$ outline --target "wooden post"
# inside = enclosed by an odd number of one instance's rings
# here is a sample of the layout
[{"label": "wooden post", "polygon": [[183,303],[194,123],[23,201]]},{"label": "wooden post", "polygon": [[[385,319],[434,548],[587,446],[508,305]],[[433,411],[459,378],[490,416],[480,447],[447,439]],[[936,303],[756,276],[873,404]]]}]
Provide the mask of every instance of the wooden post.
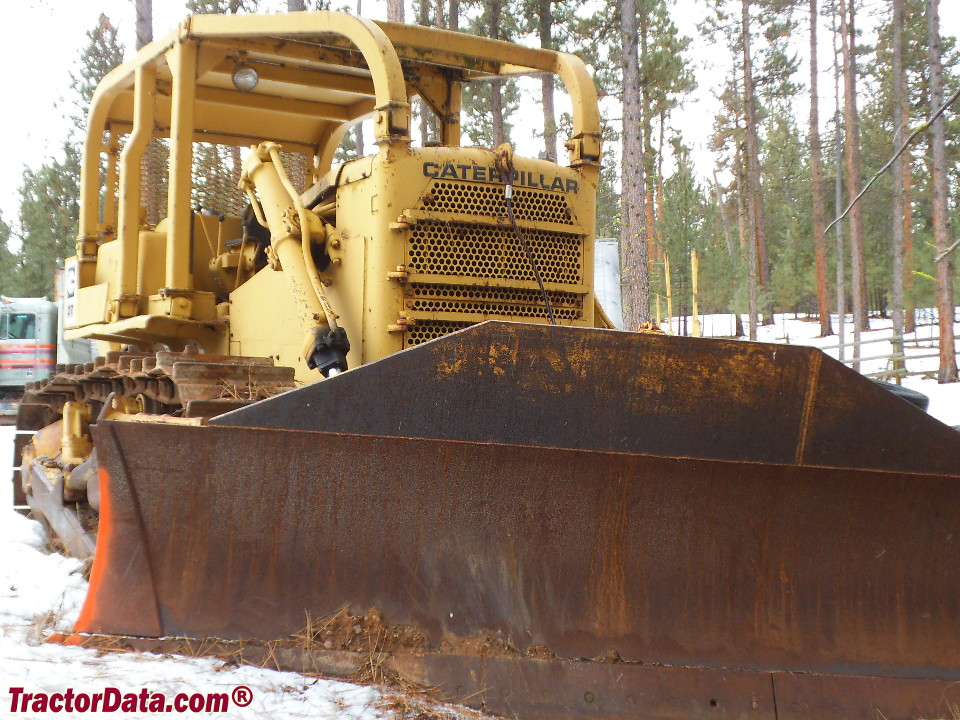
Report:
[{"label": "wooden post", "polygon": [[661,296],[658,292],[656,295],[656,318],[657,326],[659,327],[662,321],[661,312]]},{"label": "wooden post", "polygon": [[672,294],[670,272],[670,267],[669,254],[664,251],[664,266],[667,306],[667,312],[669,325],[668,334],[673,334],[672,321],[673,317]]},{"label": "wooden post", "polygon": [[698,253],[694,248],[691,252],[692,297],[692,335],[695,337],[702,337],[699,315],[698,298]]}]

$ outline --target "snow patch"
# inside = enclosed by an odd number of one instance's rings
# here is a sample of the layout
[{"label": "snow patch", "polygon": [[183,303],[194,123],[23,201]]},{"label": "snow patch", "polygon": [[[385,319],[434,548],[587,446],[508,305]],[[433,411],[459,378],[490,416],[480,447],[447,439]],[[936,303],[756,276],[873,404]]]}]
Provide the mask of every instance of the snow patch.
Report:
[{"label": "snow patch", "polygon": [[[177,693],[231,692],[237,686],[247,686],[252,692],[253,702],[242,709],[231,704],[230,711],[215,716],[222,718],[311,718],[321,720],[378,720],[384,717],[382,692],[375,688],[244,666],[226,668],[221,660],[136,653],[100,653],[94,650],[42,642],[53,632],[70,630],[77,617],[88,585],[80,573],[83,562],[48,552],[42,527],[5,506],[0,509],[0,676],[5,681],[0,690],[0,706],[5,714],[10,708],[10,688],[21,687],[27,692],[63,693],[70,687],[76,692],[97,693],[114,686],[122,693],[138,693],[144,687],[151,693],[163,693],[170,702]],[[59,713],[59,717],[117,717],[117,713],[86,713]],[[122,713],[125,718],[156,718],[156,713]],[[13,438],[5,427],[0,442]],[[35,717],[29,712],[18,717]]]}]

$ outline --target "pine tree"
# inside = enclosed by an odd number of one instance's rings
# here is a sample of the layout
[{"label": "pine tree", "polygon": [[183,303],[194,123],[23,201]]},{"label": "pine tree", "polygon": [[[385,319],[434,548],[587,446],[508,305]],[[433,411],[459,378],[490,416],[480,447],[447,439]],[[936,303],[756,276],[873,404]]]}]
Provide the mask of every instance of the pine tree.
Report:
[{"label": "pine tree", "polygon": [[72,254],[77,235],[79,212],[78,198],[80,161],[77,144],[64,143],[62,158],[49,160],[36,170],[25,170],[20,191],[19,223],[21,230],[21,248],[17,258],[18,294],[31,297],[40,296],[52,297],[54,270],[64,259]]},{"label": "pine tree", "polygon": [[[707,202],[702,188],[696,180],[689,149],[677,137],[670,141],[677,167],[673,175],[664,181],[664,210],[662,227],[665,251],[671,259],[671,268],[675,314],[685,318],[692,308],[692,278],[690,262],[691,250],[705,251],[707,247],[705,230],[707,211]],[[681,332],[686,335],[685,328],[681,323]]]},{"label": "pine tree", "polygon": [[[543,125],[544,151],[546,159],[556,163],[558,158],[557,145],[557,123],[555,109],[555,79],[553,74],[545,73],[541,79],[541,93],[544,121]],[[557,45],[554,36],[554,0],[537,0],[536,5],[537,30],[541,48],[556,49]]]},{"label": "pine tree", "polygon": [[10,226],[3,219],[0,213],[0,295],[16,297],[21,295],[18,278],[16,272],[16,256],[10,251],[9,244],[12,235]]},{"label": "pine tree", "polygon": [[[953,285],[955,274],[953,258],[948,249],[951,243],[946,158],[946,120],[942,115],[933,122],[929,140],[932,163],[932,212],[934,237],[938,254],[937,271],[937,299],[940,348],[940,362],[938,377],[940,383],[954,382],[958,380],[954,331],[955,314]],[[939,12],[939,0],[927,0],[926,8],[928,43],[930,98],[931,109],[935,111],[943,104],[944,97]]]},{"label": "pine tree", "polygon": [[[681,35],[672,20],[666,0],[640,0],[638,32],[640,44],[639,67],[642,116],[641,132],[645,169],[645,219],[647,230],[649,257],[654,258],[656,240],[658,236],[656,225],[657,212],[655,198],[661,192],[663,180],[661,171],[666,124],[671,114],[679,105],[682,97],[696,89],[696,81],[684,55],[691,42],[691,38]],[[654,127],[656,121],[659,125],[658,150],[654,149]]]},{"label": "pine tree", "polygon": [[117,31],[105,15],[101,15],[95,28],[87,33],[88,45],[83,51],[77,70],[71,74],[73,91],[76,97],[73,117],[75,125],[70,138],[62,145],[62,154],[43,163],[39,168],[25,170],[20,190],[19,222],[21,246],[16,259],[19,294],[26,296],[52,296],[53,275],[56,267],[73,252],[77,234],[81,147],[80,139],[85,122],[84,112],[89,105],[97,85],[106,73],[122,61],[123,49],[117,38]]},{"label": "pine tree", "polygon": [[[906,159],[902,155],[894,161],[893,172],[894,194],[893,198],[892,239],[893,308],[892,317],[895,340],[894,351],[903,354],[904,316],[904,212],[906,200],[904,183],[906,167]],[[893,49],[892,78],[893,101],[892,120],[894,131],[892,144],[895,151],[901,145],[906,134],[905,120],[908,116],[905,96],[906,78],[903,65],[903,37],[904,11],[903,0],[893,0],[892,9]],[[905,366],[902,361],[897,361],[894,368],[901,369]]]},{"label": "pine tree", "polygon": [[[387,5],[387,16],[389,21],[393,22],[404,23],[404,4],[403,0],[388,0]],[[292,2],[296,0],[288,0]],[[302,4],[302,0],[298,1]]]},{"label": "pine tree", "polygon": [[259,0],[188,0],[186,4],[188,11],[193,14],[237,14],[243,12],[256,12]]},{"label": "pine tree", "polygon": [[617,133],[613,130],[603,132],[606,143],[603,149],[603,158],[597,192],[596,223],[596,237],[615,238],[620,239],[621,233],[621,198],[617,185],[619,176],[617,170],[617,161],[613,144]]},{"label": "pine tree", "polygon": [[[860,122],[857,101],[857,80],[855,15],[854,0],[840,0],[840,22],[841,45],[844,61],[844,115],[846,135],[845,143],[847,196],[850,201],[857,195],[862,185]],[[868,310],[866,286],[866,269],[864,251],[863,206],[857,202],[848,214],[850,234],[851,260],[851,286],[854,327],[854,342],[859,343],[861,331],[868,329]],[[859,370],[859,362],[855,362],[853,368]]]},{"label": "pine tree", "polygon": [[[487,147],[495,147],[505,142],[511,142],[512,125],[509,119],[518,110],[519,92],[515,81],[497,78],[485,82],[467,83],[463,92],[463,104],[464,112],[463,131],[475,145]],[[475,5],[477,12],[466,25],[466,32],[495,39],[511,40],[517,36],[521,28],[518,23],[522,14],[514,11],[506,0],[478,0]]]},{"label": "pine tree", "polygon": [[745,165],[749,198],[747,203],[753,232],[753,241],[756,246],[760,285],[766,298],[763,322],[767,324],[773,324],[773,314],[772,295],[770,291],[770,263],[767,242],[766,225],[760,163],[759,121],[756,95],[753,77],[753,55],[751,51],[751,0],[741,0],[741,45],[743,60],[742,70],[743,74],[744,109],[746,139],[745,146]]},{"label": "pine tree", "polygon": [[827,287],[827,246],[824,232],[825,222],[824,193],[821,164],[822,158],[819,125],[819,111],[817,45],[818,5],[817,0],[810,0],[810,111],[809,136],[811,167],[813,222],[813,238],[815,250],[817,301],[821,337],[832,335],[830,316],[829,295]]},{"label": "pine tree", "polygon": [[623,114],[621,179],[622,195],[621,263],[624,298],[625,327],[631,330],[650,322],[649,293],[648,244],[645,207],[645,190],[642,126],[642,102],[639,71],[639,43],[637,15],[638,8],[634,0],[620,0],[620,44],[623,69],[623,83],[622,98]]},{"label": "pine tree", "polygon": [[[746,305],[748,320],[748,336],[751,341],[757,339],[757,316],[756,245],[751,240],[751,218],[748,208],[745,165],[744,96],[740,62],[742,38],[740,23],[723,0],[718,0],[713,11],[700,26],[701,34],[710,42],[717,44],[722,41],[730,52],[731,68],[719,97],[721,109],[714,119],[714,125],[710,140],[711,149],[717,154],[717,170],[733,173],[733,181],[729,189],[730,203],[734,207],[738,241],[733,249],[735,257],[731,258],[731,280],[738,286],[732,297],[739,306]],[[743,335],[742,322],[738,322],[737,334]]]},{"label": "pine tree", "polygon": [[75,94],[74,137],[79,137],[86,125],[86,113],[96,88],[102,78],[111,70],[123,62],[123,46],[119,41],[116,29],[105,14],[101,14],[95,27],[87,33],[88,43],[81,53],[80,60],[75,71],[71,73],[71,88]]},{"label": "pine tree", "polygon": [[728,260],[728,271],[726,275],[727,280],[731,285],[730,299],[728,305],[728,309],[735,317],[734,336],[738,338],[744,336],[744,332],[737,295],[739,260],[739,256],[733,241],[731,226],[725,195],[715,169],[713,175],[714,191],[716,196],[718,213],[722,228]]},{"label": "pine tree", "polygon": [[152,0],[135,0],[136,26],[136,48],[139,50],[153,40],[152,18],[153,20]]}]

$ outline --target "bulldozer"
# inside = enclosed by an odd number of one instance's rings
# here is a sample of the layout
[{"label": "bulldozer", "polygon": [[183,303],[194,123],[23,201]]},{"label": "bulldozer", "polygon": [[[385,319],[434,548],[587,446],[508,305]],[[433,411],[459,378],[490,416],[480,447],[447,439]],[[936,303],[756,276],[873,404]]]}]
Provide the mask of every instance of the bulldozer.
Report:
[{"label": "bulldozer", "polygon": [[[98,341],[103,356],[31,385],[20,408],[21,482],[32,510],[71,554],[93,557],[88,595],[69,642],[108,635],[153,648],[182,637],[266,647],[289,667],[308,661],[346,676],[376,654],[405,680],[491,714],[520,718],[910,718],[948,713],[960,691],[960,434],[813,348],[615,330],[593,293],[595,198],[601,159],[601,130],[595,85],[583,62],[573,55],[430,28],[367,20],[335,11],[266,15],[194,16],[108,74],[93,95],[84,150],[77,254],[67,262],[66,337]],[[467,84],[553,73],[569,93],[573,110],[565,164],[515,155],[510,148],[461,147],[461,97]],[[341,139],[363,121],[372,127],[376,153],[336,163]],[[431,118],[435,139],[412,143],[413,106]],[[290,647],[271,644],[293,637],[310,641]]]}]

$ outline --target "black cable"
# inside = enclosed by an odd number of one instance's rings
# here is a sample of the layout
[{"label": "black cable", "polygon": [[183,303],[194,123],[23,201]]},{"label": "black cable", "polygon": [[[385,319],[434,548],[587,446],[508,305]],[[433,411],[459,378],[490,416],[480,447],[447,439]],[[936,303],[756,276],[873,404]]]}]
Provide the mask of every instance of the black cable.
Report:
[{"label": "black cable", "polygon": [[540,291],[545,304],[550,324],[557,325],[549,299],[542,278],[528,242],[518,226],[513,212],[512,203],[512,183],[508,182],[505,184],[504,199],[508,216],[514,231],[522,245],[531,268],[539,286]]},{"label": "black cable", "polygon": [[906,150],[913,142],[920,133],[928,129],[933,123],[938,118],[955,102],[960,98],[960,88],[948,99],[922,124],[915,129],[884,165],[867,183],[841,214],[834,219],[824,230],[824,236],[850,212],[872,186],[893,164]]}]

